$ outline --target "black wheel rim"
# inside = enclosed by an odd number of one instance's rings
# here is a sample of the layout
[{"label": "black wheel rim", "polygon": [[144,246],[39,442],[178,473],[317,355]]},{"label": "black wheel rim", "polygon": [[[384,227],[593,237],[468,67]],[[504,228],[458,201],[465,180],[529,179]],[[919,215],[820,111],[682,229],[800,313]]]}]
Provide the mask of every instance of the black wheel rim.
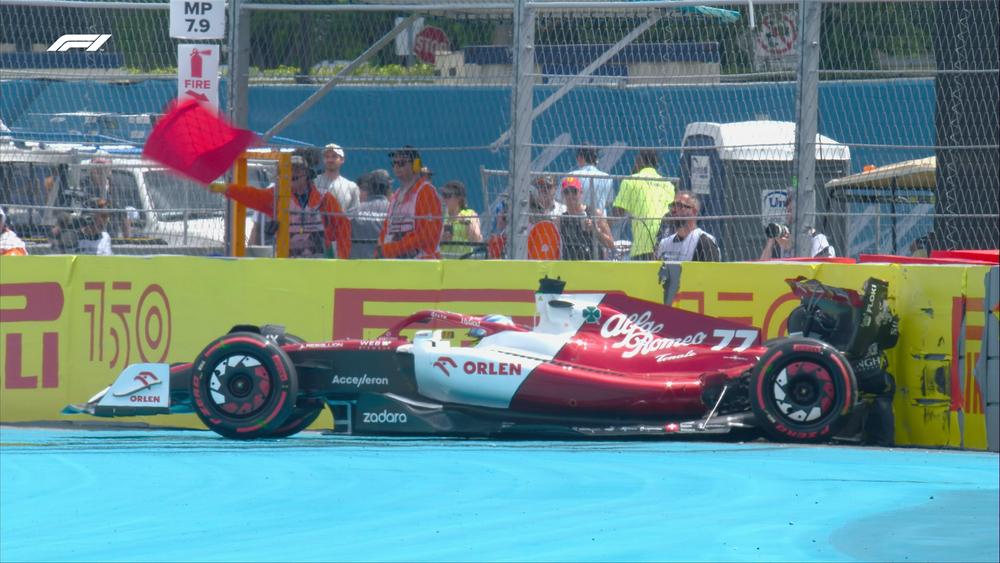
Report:
[{"label": "black wheel rim", "polygon": [[821,364],[809,361],[787,363],[774,378],[772,392],[777,408],[784,418],[799,424],[813,424],[829,415],[836,407],[836,391],[833,379],[828,369]]},{"label": "black wheel rim", "polygon": [[264,409],[273,387],[271,377],[266,367],[256,357],[245,354],[234,354],[222,358],[215,363],[208,378],[209,393],[211,400],[222,411],[232,418],[251,418]]}]

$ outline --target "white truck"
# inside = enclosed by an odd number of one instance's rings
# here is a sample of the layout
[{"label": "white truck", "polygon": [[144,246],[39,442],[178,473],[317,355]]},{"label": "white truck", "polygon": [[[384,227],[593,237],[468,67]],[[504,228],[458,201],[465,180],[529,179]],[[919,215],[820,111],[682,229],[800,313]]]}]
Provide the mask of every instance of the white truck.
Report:
[{"label": "white truck", "polygon": [[[85,148],[58,146],[41,147],[5,143],[0,146],[0,203],[7,211],[11,228],[23,237],[42,245],[61,212],[80,212],[88,200],[96,194],[90,182],[90,171],[97,159],[111,161],[110,187],[112,204],[129,215],[132,237],[114,239],[115,253],[141,254],[162,253],[220,253],[225,243],[225,199],[207,191],[197,184],[174,175],[158,164],[143,160],[135,149]],[[250,185],[266,187],[273,176],[272,165],[265,162],[251,162],[249,168]],[[249,234],[252,224],[248,219],[245,230]]]}]

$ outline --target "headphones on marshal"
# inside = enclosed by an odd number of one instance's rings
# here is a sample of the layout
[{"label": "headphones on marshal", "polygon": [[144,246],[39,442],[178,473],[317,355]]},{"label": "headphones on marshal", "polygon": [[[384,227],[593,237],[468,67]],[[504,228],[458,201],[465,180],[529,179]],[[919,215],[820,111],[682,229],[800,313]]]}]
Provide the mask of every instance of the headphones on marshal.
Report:
[{"label": "headphones on marshal", "polygon": [[422,166],[422,162],[419,156],[419,153],[413,145],[405,145],[398,150],[390,153],[389,154],[390,158],[395,158],[395,156],[401,153],[405,153],[408,155],[413,155],[412,162],[412,168],[413,172],[418,173],[421,171]]}]

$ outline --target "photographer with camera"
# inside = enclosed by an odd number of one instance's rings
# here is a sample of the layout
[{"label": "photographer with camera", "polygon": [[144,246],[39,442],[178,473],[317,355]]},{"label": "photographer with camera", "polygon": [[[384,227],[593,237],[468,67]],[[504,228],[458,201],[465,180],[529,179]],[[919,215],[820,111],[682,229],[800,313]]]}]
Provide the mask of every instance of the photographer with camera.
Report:
[{"label": "photographer with camera", "polygon": [[[765,228],[765,234],[767,242],[760,256],[759,260],[768,260],[776,258],[790,258],[795,256],[793,247],[794,241],[787,226],[777,223],[769,223]],[[835,250],[825,235],[811,228],[803,233],[811,235],[811,246],[810,257],[816,258],[835,257]],[[795,199],[793,194],[789,194],[786,198],[785,204],[787,213],[786,220],[787,224],[794,224]]]},{"label": "photographer with camera", "polygon": [[105,256],[113,255],[111,238],[106,229],[112,212],[106,200],[94,197],[88,200],[85,205],[88,210],[83,213],[72,213],[62,212],[57,215],[57,225],[53,227],[49,237],[52,248],[55,253],[68,254],[100,255]]}]

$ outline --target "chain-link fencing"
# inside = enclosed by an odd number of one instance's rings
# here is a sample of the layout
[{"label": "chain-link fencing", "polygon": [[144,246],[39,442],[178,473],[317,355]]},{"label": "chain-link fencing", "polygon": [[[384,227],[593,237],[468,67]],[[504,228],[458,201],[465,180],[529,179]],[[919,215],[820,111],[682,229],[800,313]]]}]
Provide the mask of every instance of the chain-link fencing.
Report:
[{"label": "chain-link fencing", "polygon": [[[794,243],[813,227],[837,255],[926,253],[931,249],[995,247],[998,235],[997,3],[985,1],[792,3],[646,2],[444,1],[421,5],[379,0],[352,4],[296,2],[236,2],[228,7],[228,40],[219,41],[219,107],[276,146],[342,146],[342,162],[314,162],[315,173],[352,180],[379,168],[389,172],[394,190],[415,171],[395,170],[390,154],[409,144],[420,153],[418,172],[441,192],[448,181],[462,185],[463,198],[438,198],[445,219],[435,236],[445,257],[560,257],[568,247],[574,259],[654,259],[664,237],[686,258],[682,242],[693,224],[712,236],[723,261],[812,253],[812,246]],[[213,43],[169,38],[167,3],[13,0],[4,2],[0,108],[9,139],[49,143],[46,150],[78,152],[67,181],[89,177],[88,162],[102,156],[112,162],[111,179],[137,186],[136,202],[121,204],[139,226],[128,239],[112,236],[118,253],[178,252],[201,253],[225,248],[224,198],[176,180],[159,182],[171,197],[145,196],[162,172],[120,145],[141,145],[158,113],[180,92],[177,81],[190,67],[177,45]],[[6,183],[2,205],[28,212],[31,239],[51,227],[62,197],[9,195],[21,188]],[[90,34],[101,46],[48,51],[63,34]],[[764,233],[770,223],[791,227],[789,237],[776,244]],[[160,216],[182,219],[181,239],[162,230]],[[669,204],[683,192],[693,194],[696,210]],[[551,214],[556,235],[530,235]],[[257,183],[265,187],[276,173],[261,164]],[[209,229],[212,245],[190,242]],[[794,192],[799,215],[784,205]]]}]

